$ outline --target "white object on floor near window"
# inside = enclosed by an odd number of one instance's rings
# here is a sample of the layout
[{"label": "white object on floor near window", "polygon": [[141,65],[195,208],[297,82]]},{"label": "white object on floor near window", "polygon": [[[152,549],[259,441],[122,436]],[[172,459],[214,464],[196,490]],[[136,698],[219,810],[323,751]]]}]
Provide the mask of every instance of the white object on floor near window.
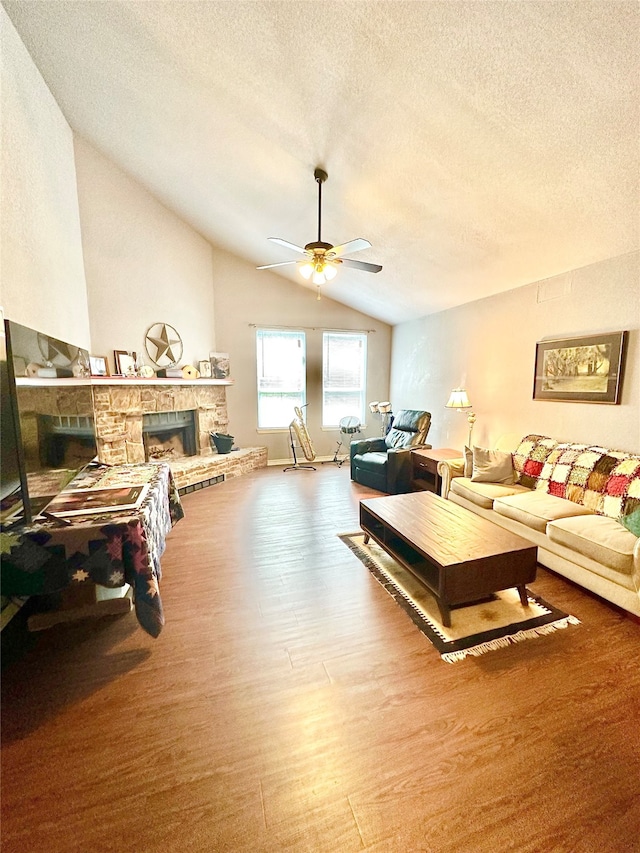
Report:
[{"label": "white object on floor near window", "polygon": [[257,357],[258,423],[258,429],[273,429],[288,428],[295,415],[295,407],[301,407],[305,404],[306,388],[306,345],[304,332],[272,329],[258,329],[256,335]]},{"label": "white object on floor near window", "polygon": [[350,415],[357,417],[360,423],[365,423],[367,337],[365,333],[331,331],[323,333],[323,406],[322,423],[323,427],[337,427],[343,417]]}]

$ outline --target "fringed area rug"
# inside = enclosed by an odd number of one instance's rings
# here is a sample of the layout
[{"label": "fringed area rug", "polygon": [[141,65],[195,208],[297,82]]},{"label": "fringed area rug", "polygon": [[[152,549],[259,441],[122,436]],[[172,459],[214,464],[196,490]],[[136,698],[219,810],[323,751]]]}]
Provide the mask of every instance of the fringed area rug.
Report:
[{"label": "fringed area rug", "polygon": [[441,623],[441,617],[436,601],[427,588],[390,556],[373,539],[365,546],[362,531],[351,534],[340,534],[339,538],[354,552],[376,579],[405,611],[436,648],[444,661],[451,663],[540,636],[580,623],[578,619],[557,609],[539,597],[528,592],[529,608],[523,608],[516,588],[496,593],[489,599],[473,604],[451,608],[452,627],[446,628]]}]

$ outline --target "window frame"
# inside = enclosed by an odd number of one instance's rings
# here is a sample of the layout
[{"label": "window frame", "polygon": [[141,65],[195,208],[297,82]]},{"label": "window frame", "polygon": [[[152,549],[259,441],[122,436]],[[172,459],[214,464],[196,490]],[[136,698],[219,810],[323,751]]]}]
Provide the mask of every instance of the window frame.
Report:
[{"label": "window frame", "polygon": [[[287,431],[291,422],[295,416],[295,406],[302,406],[306,403],[307,381],[306,336],[303,329],[283,329],[260,327],[256,329],[256,378],[257,432],[262,433],[276,432],[278,433]],[[270,423],[266,425],[261,425],[261,417],[264,418],[265,412],[261,402],[268,398],[269,392],[261,387],[261,379],[264,383],[267,378],[264,374],[264,343],[270,336],[274,338],[296,338],[301,351],[300,366],[300,371],[297,377],[301,389],[274,388],[272,392],[274,397],[279,394],[283,396],[289,395],[298,397],[292,403],[290,410],[286,416],[286,421],[281,424]]]},{"label": "window frame", "polygon": [[[339,421],[335,423],[326,421],[326,394],[343,391],[347,393],[358,393],[360,397],[360,409],[359,413],[345,411],[344,415],[339,420],[351,413],[358,417],[361,426],[365,426],[366,410],[367,375],[368,341],[368,336],[366,332],[343,330],[331,330],[327,329],[322,332],[322,377],[321,400],[321,428],[325,430],[339,429]],[[331,337],[358,339],[362,349],[360,364],[361,385],[357,388],[346,389],[335,386],[327,386],[326,377],[326,371],[327,351]]]}]

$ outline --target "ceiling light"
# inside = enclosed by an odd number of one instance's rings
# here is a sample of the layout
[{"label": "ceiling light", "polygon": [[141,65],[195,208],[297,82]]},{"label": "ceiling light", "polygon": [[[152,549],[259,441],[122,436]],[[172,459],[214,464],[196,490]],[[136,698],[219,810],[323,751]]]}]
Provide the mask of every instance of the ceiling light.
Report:
[{"label": "ceiling light", "polygon": [[324,274],[327,281],[330,281],[334,279],[337,273],[337,267],[331,263],[326,263],[324,269]]},{"label": "ceiling light", "polygon": [[299,270],[302,276],[306,279],[310,279],[315,269],[314,264],[308,261],[299,265]]}]

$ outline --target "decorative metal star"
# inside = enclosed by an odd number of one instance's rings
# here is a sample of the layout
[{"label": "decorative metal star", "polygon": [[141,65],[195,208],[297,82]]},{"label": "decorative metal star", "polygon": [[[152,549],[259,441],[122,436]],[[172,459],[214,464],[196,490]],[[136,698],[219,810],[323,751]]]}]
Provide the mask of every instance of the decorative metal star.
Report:
[{"label": "decorative metal star", "polygon": [[[155,357],[150,352],[147,346],[147,352],[154,363],[163,366],[175,365],[181,357],[182,353],[182,341],[174,328],[164,323],[151,326],[145,337],[146,342],[153,344],[156,348]],[[154,335],[153,331],[157,329],[158,330]]]}]

